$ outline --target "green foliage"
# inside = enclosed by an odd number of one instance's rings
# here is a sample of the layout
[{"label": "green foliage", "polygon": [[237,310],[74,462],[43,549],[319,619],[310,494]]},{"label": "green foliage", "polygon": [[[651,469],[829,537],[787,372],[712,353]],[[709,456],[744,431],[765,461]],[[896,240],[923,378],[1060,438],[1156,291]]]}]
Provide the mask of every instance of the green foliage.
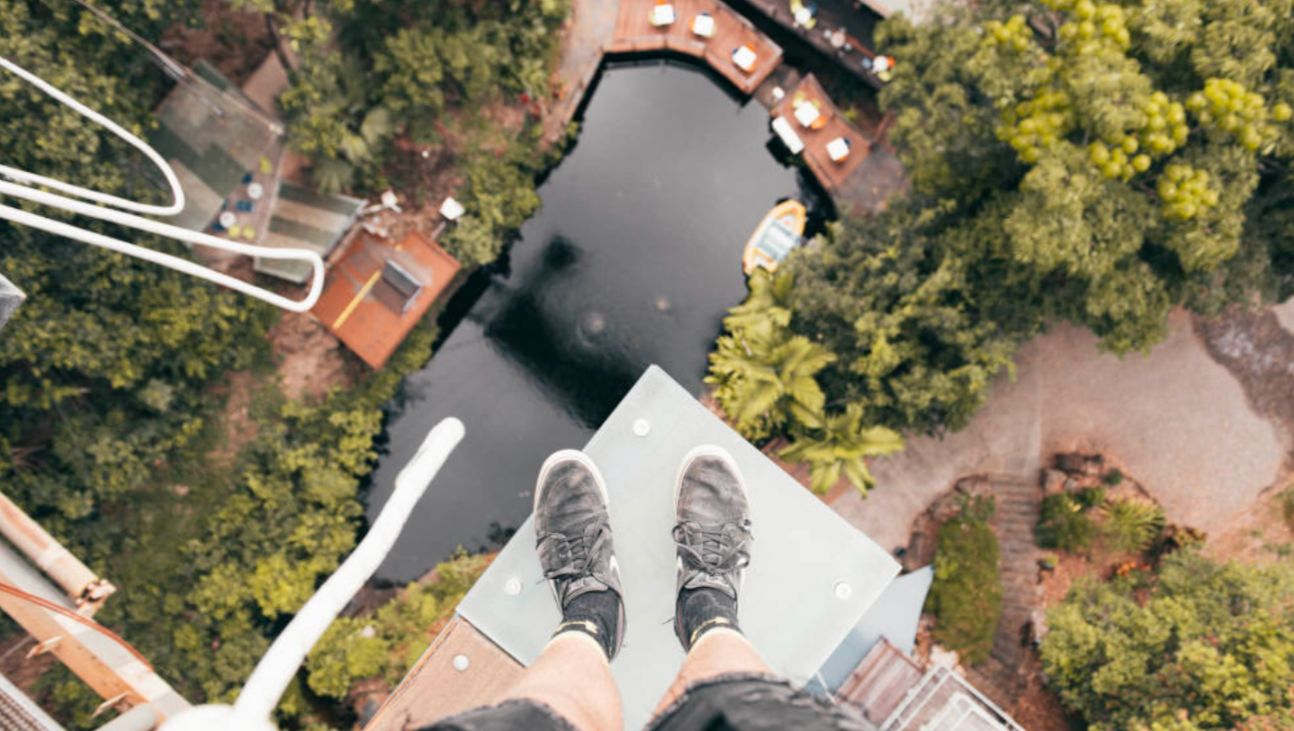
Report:
[{"label": "green foliage", "polygon": [[1122,498],[1106,501],[1102,509],[1105,521],[1101,524],[1101,533],[1108,546],[1119,551],[1131,551],[1140,552],[1146,550],[1160,534],[1164,526],[1164,515],[1159,506],[1146,500]]},{"label": "green foliage", "polygon": [[988,659],[1002,607],[1002,590],[998,570],[999,551],[998,542],[987,522],[993,511],[992,499],[976,498],[958,515],[945,522],[938,530],[934,569],[935,574],[926,608],[937,617],[933,635],[940,644],[957,652],[962,660],[973,665]]},{"label": "green foliage", "polygon": [[1035,530],[1035,536],[1038,543],[1043,548],[1063,550],[1074,553],[1082,553],[1089,550],[1096,533],[1096,527],[1089,512],[1090,506],[1081,501],[1072,494],[1066,492],[1047,495],[1043,500],[1040,520]]},{"label": "green foliage", "polygon": [[370,615],[336,619],[306,659],[307,686],[315,693],[343,700],[356,681],[372,677],[381,677],[388,686],[393,688],[426,648],[444,622],[448,619],[463,596],[488,565],[487,557],[461,554],[435,568],[435,580],[428,583],[412,583],[395,599],[383,605]]},{"label": "green foliage", "polygon": [[849,405],[843,413],[827,415],[818,430],[807,430],[796,437],[795,441],[779,453],[781,458],[809,464],[811,469],[811,487],[814,492],[825,495],[843,476],[863,494],[874,485],[874,480],[864,461],[866,457],[888,454],[902,450],[904,441],[898,433],[884,427],[866,427],[862,421],[862,409],[855,405]]},{"label": "green foliage", "polygon": [[[496,243],[538,206],[534,194],[534,166],[541,157],[533,136],[504,134],[525,150],[500,154],[497,149],[482,149],[472,134],[481,127],[501,127],[482,113],[484,109],[524,94],[542,98],[548,91],[548,77],[557,47],[557,30],[570,10],[566,1],[479,3],[450,0],[413,3],[403,0],[358,3],[335,0],[323,3],[319,14],[294,12],[301,3],[274,3],[272,8],[259,8],[281,25],[301,58],[290,87],[279,100],[287,119],[289,140],[294,148],[315,158],[314,181],[326,190],[379,188],[388,184],[385,170],[395,156],[417,154],[404,142],[447,149],[454,155],[483,153],[467,162],[469,184],[480,198],[516,196],[516,201],[482,200],[477,220],[460,239],[469,262],[490,261],[502,243],[482,245],[485,229]],[[492,170],[488,158],[502,158],[509,171]],[[509,221],[504,229],[493,219],[501,217]]]},{"label": "green foliage", "polygon": [[784,427],[789,419],[808,426],[822,426],[825,399],[814,376],[836,358],[831,352],[801,336],[790,335],[786,327],[789,314],[782,303],[793,282],[786,274],[773,275],[758,268],[749,279],[750,295],[745,303],[733,308],[724,323],[727,334],[720,338],[710,358],[710,371],[705,381],[715,386],[715,398],[743,435],[752,440],[765,438]]},{"label": "green foliage", "polygon": [[1046,675],[1067,708],[1082,717],[1093,731],[1124,729],[1156,729],[1287,728],[1294,677],[1294,571],[1287,562],[1264,566],[1213,563],[1193,552],[1180,551],[1165,558],[1158,577],[1145,598],[1137,596],[1130,581],[1080,584],[1048,617],[1049,632],[1040,649]]},{"label": "green foliage", "polygon": [[1101,480],[1104,485],[1111,487],[1115,487],[1122,483],[1124,476],[1120,470],[1116,469],[1112,469],[1101,477]]},{"label": "green foliage", "polygon": [[970,289],[968,261],[941,253],[930,233],[936,214],[911,201],[900,203],[882,216],[869,220],[850,219],[829,228],[827,235],[792,257],[786,268],[795,285],[785,299],[791,313],[790,330],[822,344],[839,357],[819,377],[830,403],[858,403],[866,423],[926,431],[963,427],[987,395],[992,378],[1003,370],[1010,370],[1017,339],[1006,332],[1007,326],[1031,332],[1038,326],[1034,317],[1018,324],[1009,322],[1017,308],[1004,302],[992,303],[988,311]]}]

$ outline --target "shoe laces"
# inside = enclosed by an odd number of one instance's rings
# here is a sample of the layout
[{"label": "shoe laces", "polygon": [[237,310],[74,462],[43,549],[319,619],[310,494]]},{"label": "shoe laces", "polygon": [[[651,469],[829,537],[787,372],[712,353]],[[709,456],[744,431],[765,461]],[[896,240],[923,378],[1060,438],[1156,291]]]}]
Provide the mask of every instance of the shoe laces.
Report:
[{"label": "shoe laces", "polygon": [[673,538],[681,553],[688,559],[686,563],[710,575],[718,575],[745,568],[750,560],[748,547],[751,539],[747,526],[734,523],[715,524],[711,525],[689,522],[676,525],[673,530]]},{"label": "shoe laces", "polygon": [[609,529],[605,522],[595,520],[585,526],[578,535],[570,536],[558,533],[548,534],[547,539],[554,541],[560,566],[545,571],[544,576],[548,579],[585,576],[593,573],[592,563],[595,557],[601,555],[603,547],[610,537]]}]

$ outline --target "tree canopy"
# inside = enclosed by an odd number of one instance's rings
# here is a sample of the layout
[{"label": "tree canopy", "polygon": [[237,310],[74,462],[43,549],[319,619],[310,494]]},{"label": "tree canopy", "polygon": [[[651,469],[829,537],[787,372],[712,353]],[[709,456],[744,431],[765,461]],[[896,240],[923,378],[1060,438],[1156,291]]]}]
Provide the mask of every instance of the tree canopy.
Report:
[{"label": "tree canopy", "polygon": [[1081,585],[1047,616],[1049,630],[1041,648],[1044,670],[1067,708],[1081,716],[1093,731],[1188,731],[1239,728],[1286,728],[1294,680],[1294,571],[1285,561],[1269,566],[1214,563],[1188,550],[1169,555],[1147,589],[1138,586],[1134,577]]},{"label": "tree canopy", "polygon": [[[847,216],[785,262],[787,337],[801,336],[825,351],[814,375],[829,413],[855,408],[865,423],[932,433],[964,426],[984,400],[994,376],[1009,372],[1018,345],[1058,319],[1090,328],[1113,353],[1147,350],[1165,335],[1168,311],[1179,305],[1208,315],[1231,303],[1281,299],[1294,294],[1294,121],[1294,7],[1290,1],[1226,0],[1095,2],[1091,0],[1049,0],[1045,2],[978,4],[971,10],[941,7],[941,19],[917,27],[898,15],[877,27],[878,48],[901,61],[880,100],[894,121],[889,135],[910,179],[911,191],[874,218]],[[773,403],[765,421],[783,422]]]}]

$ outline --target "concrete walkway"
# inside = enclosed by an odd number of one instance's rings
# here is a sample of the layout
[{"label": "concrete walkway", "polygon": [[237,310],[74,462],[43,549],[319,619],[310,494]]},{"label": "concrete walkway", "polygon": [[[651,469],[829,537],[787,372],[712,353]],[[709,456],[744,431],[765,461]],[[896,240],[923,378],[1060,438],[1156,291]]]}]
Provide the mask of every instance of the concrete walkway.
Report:
[{"label": "concrete walkway", "polygon": [[[906,544],[912,520],[961,475],[993,473],[1035,478],[1042,458],[1063,450],[1102,451],[1149,489],[1162,504],[1169,520],[1215,533],[1240,514],[1267,488],[1281,478],[1294,451],[1294,431],[1285,421],[1294,404],[1294,373],[1282,391],[1272,373],[1256,376],[1244,364],[1279,362],[1294,342],[1294,300],[1276,308],[1284,329],[1268,327],[1274,315],[1229,318],[1208,343],[1196,333],[1192,316],[1180,311],[1170,317],[1168,338],[1145,356],[1133,354],[1120,358],[1097,351],[1096,338],[1085,330],[1062,324],[1026,345],[1019,354],[1017,380],[1000,379],[988,402],[965,430],[943,438],[911,437],[904,453],[875,460],[872,467],[879,484],[866,499],[847,491],[832,504],[840,513],[888,549]],[[1245,343],[1245,359],[1227,359],[1225,344]]]}]

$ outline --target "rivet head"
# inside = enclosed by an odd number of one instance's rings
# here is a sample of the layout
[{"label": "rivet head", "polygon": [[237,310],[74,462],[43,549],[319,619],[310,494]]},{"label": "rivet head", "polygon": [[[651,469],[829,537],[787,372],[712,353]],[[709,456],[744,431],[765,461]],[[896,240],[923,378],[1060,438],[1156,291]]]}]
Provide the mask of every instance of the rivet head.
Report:
[{"label": "rivet head", "polygon": [[520,595],[522,588],[522,584],[519,578],[515,577],[511,577],[504,583],[504,590],[506,594],[513,596]]},{"label": "rivet head", "polygon": [[847,600],[852,594],[852,587],[848,582],[840,581],[835,584],[834,591],[836,597],[841,600]]},{"label": "rivet head", "polygon": [[639,418],[635,420],[632,426],[632,430],[635,435],[639,437],[645,437],[651,432],[651,426],[648,420]]},{"label": "rivet head", "polygon": [[466,671],[470,666],[470,659],[465,655],[459,654],[454,656],[452,662],[454,669],[460,672]]}]

